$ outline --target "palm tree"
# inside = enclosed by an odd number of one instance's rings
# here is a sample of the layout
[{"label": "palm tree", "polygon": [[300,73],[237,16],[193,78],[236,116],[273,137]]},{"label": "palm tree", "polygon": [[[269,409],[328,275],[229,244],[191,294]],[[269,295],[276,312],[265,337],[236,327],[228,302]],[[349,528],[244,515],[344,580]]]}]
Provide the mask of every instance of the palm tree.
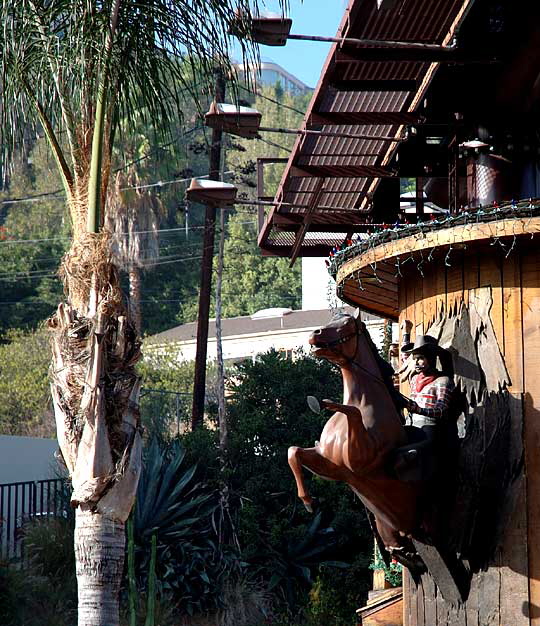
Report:
[{"label": "palm tree", "polygon": [[164,211],[163,204],[158,196],[142,186],[135,164],[130,164],[126,171],[121,170],[116,173],[114,183],[110,188],[110,196],[105,217],[105,227],[112,235],[113,240],[112,245],[113,257],[117,265],[128,274],[129,286],[129,314],[138,335],[141,331],[141,271],[152,267],[159,256],[159,221]]},{"label": "palm tree", "polygon": [[75,547],[79,593],[79,626],[118,625],[118,591],[123,567],[125,536],[124,524],[132,507],[140,471],[141,439],[138,409],[139,379],[133,368],[140,356],[139,341],[123,299],[111,249],[111,237],[102,227],[115,138],[134,129],[140,115],[163,134],[179,115],[180,89],[190,81],[185,76],[211,77],[215,63],[228,67],[228,38],[225,32],[237,9],[248,11],[247,0],[1,0],[0,56],[1,60],[0,144],[3,150],[2,170],[9,164],[15,149],[32,128],[42,127],[61,175],[72,226],[72,244],[60,265],[66,297],[48,323],[52,333],[51,385],[60,449],[73,480],[72,504],[76,509]]}]

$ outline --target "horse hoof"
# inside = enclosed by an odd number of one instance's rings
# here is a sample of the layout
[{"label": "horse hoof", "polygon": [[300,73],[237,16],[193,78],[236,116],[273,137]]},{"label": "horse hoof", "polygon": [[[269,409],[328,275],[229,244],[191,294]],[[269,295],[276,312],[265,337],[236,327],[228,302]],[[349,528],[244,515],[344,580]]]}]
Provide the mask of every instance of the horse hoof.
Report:
[{"label": "horse hoof", "polygon": [[306,510],[310,513],[313,513],[314,511],[314,501],[310,498],[308,499],[302,499],[302,501]]}]

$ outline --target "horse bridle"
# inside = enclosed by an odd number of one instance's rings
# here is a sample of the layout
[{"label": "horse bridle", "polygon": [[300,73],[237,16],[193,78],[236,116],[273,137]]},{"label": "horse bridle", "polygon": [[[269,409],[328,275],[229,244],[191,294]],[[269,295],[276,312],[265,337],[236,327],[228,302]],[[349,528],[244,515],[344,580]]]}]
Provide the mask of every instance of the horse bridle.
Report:
[{"label": "horse bridle", "polygon": [[346,335],[332,341],[322,342],[317,341],[316,347],[326,349],[330,349],[336,346],[341,345],[345,343],[350,339],[359,335],[359,331],[357,319],[352,316],[347,316],[354,320],[354,330]]},{"label": "horse bridle", "polygon": [[[360,330],[358,320],[353,317],[354,323],[354,331],[336,340],[323,343],[317,343],[317,347],[330,348],[347,342],[352,337],[360,335]],[[387,387],[387,385],[379,370],[379,376],[377,376],[357,362],[355,362],[356,367],[373,380],[380,383],[385,387]],[[408,400],[404,395],[398,392],[401,397]],[[364,327],[365,331],[365,325],[361,322],[360,322]],[[352,358],[347,360],[352,361]]]},{"label": "horse bridle", "polygon": [[358,335],[357,329],[356,331],[348,334],[342,337],[332,341],[325,342],[321,342],[317,341],[316,347],[321,348],[330,349],[336,346],[346,343],[350,338]]},{"label": "horse bridle", "polygon": [[[351,338],[359,335],[361,331],[360,330],[358,320],[354,317],[351,316],[354,322],[354,330],[346,335],[335,340],[326,342],[317,342],[317,347],[321,347],[327,349],[346,343]],[[382,375],[377,376],[355,361],[355,365],[365,374],[374,380],[382,384],[387,387]],[[347,359],[351,361],[353,359]],[[365,324],[364,329],[365,331]]]}]

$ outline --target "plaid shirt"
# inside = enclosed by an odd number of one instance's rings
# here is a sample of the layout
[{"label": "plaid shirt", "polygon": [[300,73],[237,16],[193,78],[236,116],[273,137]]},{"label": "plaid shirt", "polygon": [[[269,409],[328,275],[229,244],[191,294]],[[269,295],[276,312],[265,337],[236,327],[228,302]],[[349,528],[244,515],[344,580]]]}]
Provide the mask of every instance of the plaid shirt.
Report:
[{"label": "plaid shirt", "polygon": [[448,409],[452,392],[455,386],[452,380],[448,377],[440,374],[433,382],[429,383],[417,392],[417,381],[418,375],[411,377],[411,399],[415,401],[420,408],[419,412],[412,415],[412,425],[419,427],[436,425],[438,420],[444,417]]}]

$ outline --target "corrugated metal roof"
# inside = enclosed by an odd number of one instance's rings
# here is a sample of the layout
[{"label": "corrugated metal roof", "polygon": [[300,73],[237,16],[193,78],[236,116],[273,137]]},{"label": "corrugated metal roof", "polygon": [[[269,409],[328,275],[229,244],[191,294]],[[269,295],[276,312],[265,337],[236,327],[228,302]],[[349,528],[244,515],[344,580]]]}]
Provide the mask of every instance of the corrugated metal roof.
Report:
[{"label": "corrugated metal roof", "polygon": [[[328,233],[319,232],[304,240],[299,250],[300,255],[322,255],[358,225],[365,224],[370,208],[370,200],[380,178],[396,176],[388,164],[405,130],[404,124],[413,119],[438,64],[433,62],[402,60],[358,60],[357,53],[370,47],[337,43],[332,46],[301,128],[333,133],[339,123],[339,134],[346,133],[356,137],[302,135],[297,139],[282,178],[275,200],[259,236],[259,244],[266,253],[291,256],[294,246],[315,224],[320,232],[324,224],[328,224]],[[376,2],[350,0],[337,34],[342,37],[449,45],[473,0],[402,0],[389,10],[378,10]],[[297,223],[288,227],[277,216],[289,216]],[[344,232],[339,238],[335,227],[342,225]],[[374,139],[357,137],[364,134]]]}]

